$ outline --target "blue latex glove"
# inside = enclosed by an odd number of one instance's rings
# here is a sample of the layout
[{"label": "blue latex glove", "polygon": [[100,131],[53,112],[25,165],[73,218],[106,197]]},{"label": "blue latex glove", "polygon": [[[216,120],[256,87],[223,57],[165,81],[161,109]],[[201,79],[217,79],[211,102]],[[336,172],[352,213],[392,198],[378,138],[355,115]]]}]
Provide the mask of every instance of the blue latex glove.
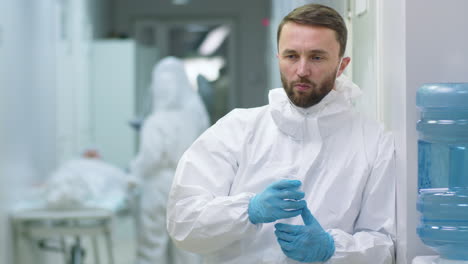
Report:
[{"label": "blue latex glove", "polygon": [[302,217],[305,225],[303,226],[279,223],[275,225],[275,234],[283,252],[288,257],[297,261],[304,262],[324,262],[331,258],[335,251],[334,241],[331,235],[325,231],[311,213],[307,207],[305,207],[302,213]]},{"label": "blue latex glove", "polygon": [[301,182],[297,180],[280,180],[269,185],[262,193],[258,194],[251,199],[249,204],[248,211],[250,221],[255,224],[260,223],[266,223],[273,222],[279,219],[294,217],[301,214],[302,209],[306,207],[306,203],[303,199],[305,194],[297,189],[301,186]]}]

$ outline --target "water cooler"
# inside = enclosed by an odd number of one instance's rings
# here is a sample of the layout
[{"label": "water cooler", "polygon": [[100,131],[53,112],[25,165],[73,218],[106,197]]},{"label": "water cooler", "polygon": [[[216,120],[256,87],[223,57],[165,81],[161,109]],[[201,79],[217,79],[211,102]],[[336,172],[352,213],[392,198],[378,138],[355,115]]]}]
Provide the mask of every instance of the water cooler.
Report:
[{"label": "water cooler", "polygon": [[418,257],[413,260],[413,264],[435,263],[440,264],[468,264],[468,83],[434,83],[424,85],[417,90],[416,103],[421,112],[421,117],[417,124],[417,129],[419,133],[418,146],[418,194],[417,209],[420,213],[420,221],[416,231],[424,244],[435,250],[440,256],[426,257]]}]

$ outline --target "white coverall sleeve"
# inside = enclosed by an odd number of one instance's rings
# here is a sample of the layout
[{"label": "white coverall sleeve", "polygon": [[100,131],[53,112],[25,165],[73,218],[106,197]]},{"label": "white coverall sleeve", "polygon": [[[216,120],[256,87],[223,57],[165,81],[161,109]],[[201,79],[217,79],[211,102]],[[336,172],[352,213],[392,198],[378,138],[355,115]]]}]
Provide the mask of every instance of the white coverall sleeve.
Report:
[{"label": "white coverall sleeve", "polygon": [[160,117],[153,114],[146,119],[142,127],[140,137],[141,135],[139,151],[135,159],[131,162],[130,167],[132,173],[141,180],[149,176],[154,175],[160,165],[161,156],[165,149],[164,142],[165,137],[167,137],[163,130],[165,124],[161,122]]},{"label": "white coverall sleeve", "polygon": [[395,186],[395,170],[394,147],[393,136],[389,133],[383,133],[379,141],[379,145],[376,158],[366,185],[362,198],[362,204],[359,216],[355,224],[355,234],[349,234],[341,230],[335,229],[326,230],[333,236],[335,242],[335,254],[326,264],[389,264],[394,263],[395,214],[396,195]]},{"label": "white coverall sleeve", "polygon": [[240,239],[247,234],[254,232],[259,227],[250,222],[247,211],[249,202],[254,195],[253,193],[241,193],[234,196],[229,196],[231,185],[237,171],[239,154],[243,139],[244,129],[237,124],[233,124],[229,114],[208,130],[185,152],[178,165],[174,181],[169,196],[167,216],[167,222],[168,232],[177,246],[188,251],[204,254],[219,250]]}]

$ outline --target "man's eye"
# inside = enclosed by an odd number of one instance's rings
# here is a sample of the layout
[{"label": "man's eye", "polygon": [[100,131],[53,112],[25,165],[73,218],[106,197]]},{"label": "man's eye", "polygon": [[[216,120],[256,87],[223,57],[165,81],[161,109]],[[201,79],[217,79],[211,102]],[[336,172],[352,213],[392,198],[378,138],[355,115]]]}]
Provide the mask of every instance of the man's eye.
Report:
[{"label": "man's eye", "polygon": [[319,56],[314,56],[313,55],[312,60],[317,61],[319,61],[323,59],[323,57]]},{"label": "man's eye", "polygon": [[289,59],[293,59],[297,58],[297,55],[286,55],[286,58]]}]

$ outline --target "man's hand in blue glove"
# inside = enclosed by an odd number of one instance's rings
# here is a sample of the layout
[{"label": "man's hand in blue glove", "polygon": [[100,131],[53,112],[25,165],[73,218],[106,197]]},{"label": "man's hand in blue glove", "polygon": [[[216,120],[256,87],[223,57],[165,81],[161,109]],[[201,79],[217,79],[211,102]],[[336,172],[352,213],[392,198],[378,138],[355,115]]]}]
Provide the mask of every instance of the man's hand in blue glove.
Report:
[{"label": "man's hand in blue glove", "polygon": [[324,262],[331,258],[334,253],[335,249],[334,241],[331,235],[325,231],[311,213],[307,207],[305,207],[302,213],[302,217],[305,225],[302,226],[279,223],[275,225],[276,230],[275,234],[283,252],[288,257],[297,261],[304,262]]},{"label": "man's hand in blue glove", "polygon": [[301,182],[297,180],[280,180],[269,185],[263,192],[258,194],[251,199],[249,204],[248,211],[250,221],[255,224],[260,223],[266,223],[273,222],[280,219],[293,217],[301,214],[303,208],[306,208],[306,202],[300,199],[304,198],[304,193],[298,190],[301,184]]}]

